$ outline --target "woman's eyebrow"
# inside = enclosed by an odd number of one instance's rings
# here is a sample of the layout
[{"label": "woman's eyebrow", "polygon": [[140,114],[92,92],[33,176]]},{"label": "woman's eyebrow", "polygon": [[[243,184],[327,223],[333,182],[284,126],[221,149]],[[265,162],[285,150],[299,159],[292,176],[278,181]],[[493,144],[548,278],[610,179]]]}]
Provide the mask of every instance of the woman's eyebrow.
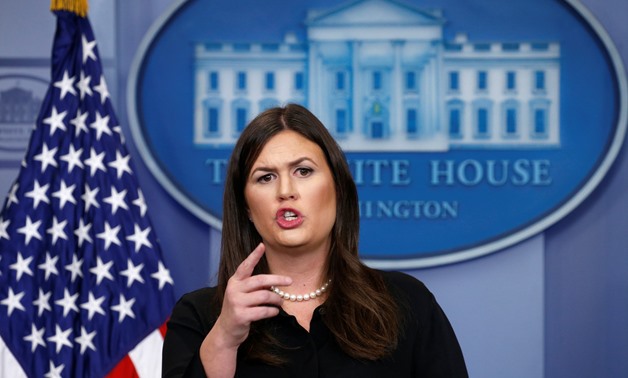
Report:
[{"label": "woman's eyebrow", "polygon": [[[292,161],[287,163],[287,166],[291,167],[296,166],[306,161],[307,161],[313,164],[313,165],[318,166],[318,164],[312,159],[306,156],[295,159],[296,160]],[[254,168],[251,172],[251,174],[255,174],[254,173],[259,171],[264,172],[273,172],[277,169],[273,166],[259,166]]]},{"label": "woman's eyebrow", "polygon": [[310,158],[305,156],[297,159],[289,164],[289,166],[295,166],[300,164],[304,162],[304,161],[308,161],[313,164],[317,166],[318,166],[314,160]]}]

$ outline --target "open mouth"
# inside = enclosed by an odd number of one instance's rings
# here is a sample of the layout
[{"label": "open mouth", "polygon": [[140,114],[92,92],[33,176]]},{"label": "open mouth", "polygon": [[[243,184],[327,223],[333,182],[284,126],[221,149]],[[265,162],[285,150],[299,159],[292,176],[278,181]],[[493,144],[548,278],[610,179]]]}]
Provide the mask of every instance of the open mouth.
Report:
[{"label": "open mouth", "polygon": [[276,215],[276,221],[278,225],[282,228],[287,229],[295,228],[299,226],[303,223],[303,216],[297,211],[293,209],[280,209]]},{"label": "open mouth", "polygon": [[299,219],[298,218],[297,214],[291,211],[285,211],[283,215],[283,218],[288,221],[293,221],[297,219]]}]

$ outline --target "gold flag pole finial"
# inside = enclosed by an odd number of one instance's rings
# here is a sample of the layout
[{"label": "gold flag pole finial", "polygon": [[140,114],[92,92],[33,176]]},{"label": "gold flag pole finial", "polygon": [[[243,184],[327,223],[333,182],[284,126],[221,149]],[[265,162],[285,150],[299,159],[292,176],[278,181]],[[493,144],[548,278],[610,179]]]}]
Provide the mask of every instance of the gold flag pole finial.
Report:
[{"label": "gold flag pole finial", "polygon": [[51,11],[63,10],[75,13],[82,17],[86,17],[88,8],[88,0],[51,0]]}]

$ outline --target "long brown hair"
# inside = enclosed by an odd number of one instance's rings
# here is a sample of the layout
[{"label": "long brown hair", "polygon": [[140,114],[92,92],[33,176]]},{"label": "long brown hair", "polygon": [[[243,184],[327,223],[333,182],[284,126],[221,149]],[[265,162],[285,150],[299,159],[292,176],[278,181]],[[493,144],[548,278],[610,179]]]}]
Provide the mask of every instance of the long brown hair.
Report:
[{"label": "long brown hair", "polygon": [[[267,142],[278,133],[284,130],[293,130],[318,145],[324,153],[334,179],[337,200],[336,220],[331,233],[331,245],[328,259],[326,277],[332,281],[325,307],[324,321],[343,351],[353,358],[369,360],[375,360],[386,356],[397,343],[400,320],[396,305],[379,273],[364,265],[358,258],[359,218],[357,190],[344,155],[340,148],[324,126],[310,111],[300,105],[290,104],[286,106],[269,109],[259,115],[245,128],[233,150],[226,177],[223,207],[222,247],[215,303],[218,312],[222,303],[227,282],[239,265],[262,240],[253,224],[249,221],[244,193],[246,182],[252,166]],[[265,321],[253,322],[244,351],[248,357],[258,359],[270,364],[279,364],[283,362],[277,350],[277,342],[264,326]],[[253,274],[268,273],[268,267],[263,257]]]}]

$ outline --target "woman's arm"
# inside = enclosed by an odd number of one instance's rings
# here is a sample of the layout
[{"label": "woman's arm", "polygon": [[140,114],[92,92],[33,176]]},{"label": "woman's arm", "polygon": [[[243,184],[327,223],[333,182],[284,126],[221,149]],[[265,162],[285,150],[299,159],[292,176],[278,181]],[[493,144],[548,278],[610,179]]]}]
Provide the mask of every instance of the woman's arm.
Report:
[{"label": "woman's arm", "polygon": [[220,314],[208,333],[204,333],[202,324],[207,321],[206,317],[212,312],[208,310],[199,312],[190,309],[183,299],[176,306],[169,324],[164,346],[164,362],[163,375],[169,377],[206,376],[212,378],[232,377],[235,375],[238,349],[248,336],[252,322],[277,315],[284,300],[267,289],[272,286],[286,286],[292,284],[289,277],[274,275],[252,275],[253,270],[265,252],[264,244],[260,244],[240,265],[232,277],[228,281]]},{"label": "woman's arm", "polygon": [[215,320],[211,316],[212,312],[210,304],[215,288],[205,288],[185,295],[176,303],[167,325],[167,330],[164,341],[162,364],[162,377],[204,377],[205,375],[199,356],[199,349],[206,335],[212,327]]},{"label": "woman's arm", "polygon": [[420,319],[420,325],[418,338],[416,365],[416,372],[421,376],[452,378],[468,378],[466,366],[460,346],[454,331],[447,317],[431,293],[425,316]]}]

